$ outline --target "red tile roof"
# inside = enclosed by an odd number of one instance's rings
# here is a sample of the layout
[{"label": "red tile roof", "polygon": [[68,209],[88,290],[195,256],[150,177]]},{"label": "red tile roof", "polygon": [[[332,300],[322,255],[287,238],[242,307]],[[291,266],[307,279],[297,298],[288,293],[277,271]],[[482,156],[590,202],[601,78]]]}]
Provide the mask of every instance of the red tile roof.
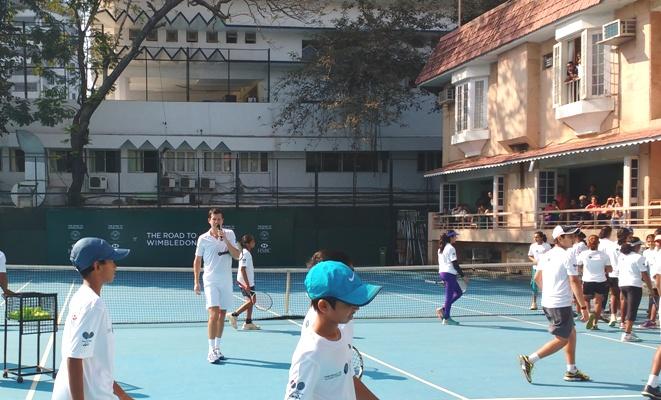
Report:
[{"label": "red tile roof", "polygon": [[661,129],[656,129],[624,134],[613,134],[595,138],[595,137],[572,140],[561,144],[548,146],[544,148],[536,149],[521,153],[505,154],[488,157],[466,159],[451,163],[441,168],[426,172],[425,175],[427,177],[468,170],[493,167],[527,161],[535,159],[550,158],[572,153],[579,153],[594,150],[604,146],[613,147],[617,147],[636,144],[641,142],[656,141],[661,140]]},{"label": "red tile roof", "polygon": [[511,0],[469,22],[453,32],[442,37],[423,69],[416,80],[416,84],[421,84],[479,56],[498,48],[572,14],[579,12],[599,4],[602,0]]}]

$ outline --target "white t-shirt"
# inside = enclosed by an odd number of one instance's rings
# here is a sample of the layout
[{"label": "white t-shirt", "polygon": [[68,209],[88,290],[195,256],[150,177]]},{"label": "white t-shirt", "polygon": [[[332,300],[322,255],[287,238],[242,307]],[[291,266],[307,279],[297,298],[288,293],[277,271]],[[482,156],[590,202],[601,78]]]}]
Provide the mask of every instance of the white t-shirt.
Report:
[{"label": "white t-shirt", "polygon": [[[204,285],[212,284],[229,284],[231,287],[232,277],[231,267],[232,265],[232,257],[228,251],[228,247],[224,241],[213,237],[208,231],[198,237],[195,255],[203,257],[203,265],[204,269],[203,276]],[[224,235],[235,248],[237,246],[235,234],[232,230],[223,228]]]},{"label": "white t-shirt", "polygon": [[336,341],[331,341],[318,335],[314,330],[310,329],[306,334],[302,334],[292,357],[291,366],[289,370],[289,377],[284,398],[286,400],[356,400],[353,378],[353,369],[351,363],[352,354],[351,349],[351,336],[340,330],[341,338]]},{"label": "white t-shirt", "polygon": [[[252,256],[250,252],[246,249],[242,249],[241,257],[239,261],[239,270],[237,274],[237,281],[243,285],[251,287],[255,285],[254,276],[254,269]],[[246,283],[241,272],[241,269],[245,269],[246,273],[249,283]]]},{"label": "white t-shirt", "polygon": [[0,252],[0,273],[6,273],[6,258],[3,252],[1,250]]},{"label": "white t-shirt", "polygon": [[643,283],[642,280],[641,273],[648,271],[643,258],[639,253],[633,253],[626,254],[620,254],[618,259],[619,279],[618,283],[620,287],[629,286],[642,287]]},{"label": "white t-shirt", "polygon": [[605,266],[610,265],[610,259],[604,252],[597,250],[588,250],[580,253],[577,257],[577,265],[583,266],[583,274],[582,278],[583,282],[606,282]]},{"label": "white t-shirt", "polygon": [[609,239],[604,238],[599,241],[598,250],[603,252],[609,256],[613,270],[609,275],[610,277],[617,278],[618,274],[617,262],[619,253],[619,245]]},{"label": "white t-shirt", "polygon": [[541,245],[535,242],[530,245],[528,255],[530,257],[532,257],[537,261],[540,255],[551,249],[551,245],[545,242],[544,241]]},{"label": "white t-shirt", "polygon": [[457,275],[457,272],[452,262],[457,260],[456,249],[449,243],[444,246],[443,252],[441,252],[439,247],[438,253],[439,273],[445,272]]},{"label": "white t-shirt", "polygon": [[649,268],[650,276],[654,283],[654,276],[660,273],[661,273],[661,250],[655,250],[655,254],[653,260],[653,261]]},{"label": "white t-shirt", "polygon": [[111,320],[104,302],[93,290],[86,285],[82,285],[71,299],[62,337],[62,359],[54,386],[51,400],[67,400],[71,399],[69,387],[67,358],[78,358],[83,359],[83,379],[84,395],[85,399],[104,400],[108,399],[117,400],[113,392],[114,344],[114,336]]},{"label": "white t-shirt", "polygon": [[657,252],[655,248],[649,248],[645,250],[644,250],[642,254],[645,264],[648,268],[650,271],[650,267],[654,265],[654,260],[657,254]]},{"label": "white t-shirt", "polygon": [[558,308],[571,306],[572,302],[572,293],[569,281],[569,276],[577,276],[578,272],[575,264],[571,261],[569,251],[557,246],[556,246],[540,256],[536,271],[542,271],[542,306],[548,308]]}]

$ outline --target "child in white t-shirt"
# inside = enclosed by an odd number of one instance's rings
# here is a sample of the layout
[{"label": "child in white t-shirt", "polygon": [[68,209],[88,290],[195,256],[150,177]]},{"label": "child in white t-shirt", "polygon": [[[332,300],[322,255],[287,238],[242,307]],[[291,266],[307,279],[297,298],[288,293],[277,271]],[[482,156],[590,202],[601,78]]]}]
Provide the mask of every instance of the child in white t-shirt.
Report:
[{"label": "child in white t-shirt", "polygon": [[351,365],[352,349],[352,334],[339,328],[339,324],[345,324],[352,320],[355,312],[362,306],[369,304],[380,291],[382,287],[363,283],[359,276],[346,265],[336,261],[323,261],[311,268],[305,279],[306,290],[317,315],[310,329],[304,331],[293,354],[284,400],[291,400],[373,400],[378,399],[360,380],[354,377]]},{"label": "child in white t-shirt", "polygon": [[539,290],[535,281],[534,278],[536,270],[536,266],[540,255],[551,249],[551,245],[547,243],[545,234],[541,231],[535,231],[533,238],[534,242],[530,244],[528,255],[529,260],[533,263],[530,283],[532,294],[530,310],[538,310],[537,299]]},{"label": "child in white t-shirt", "polygon": [[71,251],[70,260],[83,277],[83,283],[71,299],[62,337],[62,359],[53,389],[52,400],[89,399],[113,399],[128,400],[132,399],[113,379],[114,351],[114,336],[111,319],[104,302],[100,296],[102,286],[113,281],[116,269],[115,261],[123,259],[130,253],[128,249],[115,249],[106,241],[100,238],[86,237],[75,243]]},{"label": "child in white t-shirt", "polygon": [[245,234],[240,238],[239,243],[241,247],[241,255],[239,261],[239,267],[237,275],[237,282],[241,288],[241,292],[246,301],[235,311],[231,313],[228,319],[231,325],[234,329],[238,329],[237,318],[242,312],[246,311],[246,319],[242,328],[244,330],[261,330],[260,326],[253,323],[252,318],[253,307],[256,300],[255,291],[254,268],[251,250],[255,247],[256,242],[253,236],[249,234]]}]

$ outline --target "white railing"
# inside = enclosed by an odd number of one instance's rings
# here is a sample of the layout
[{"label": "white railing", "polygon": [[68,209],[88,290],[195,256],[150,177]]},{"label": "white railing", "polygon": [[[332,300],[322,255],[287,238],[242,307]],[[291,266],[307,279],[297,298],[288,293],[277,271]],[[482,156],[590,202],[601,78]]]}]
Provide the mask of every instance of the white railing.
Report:
[{"label": "white railing", "polygon": [[565,94],[566,96],[564,104],[567,104],[577,102],[580,100],[580,84],[581,78],[576,78],[571,80],[564,82],[565,88]]},{"label": "white railing", "polygon": [[452,215],[438,213],[434,215],[432,227],[436,229],[538,229],[551,228],[558,224],[576,225],[589,229],[597,229],[603,226],[609,225],[615,228],[623,227],[656,228],[661,226],[661,200],[651,200],[650,205],[644,206],[597,208],[587,209],[574,209],[543,211],[498,212],[494,213]]}]

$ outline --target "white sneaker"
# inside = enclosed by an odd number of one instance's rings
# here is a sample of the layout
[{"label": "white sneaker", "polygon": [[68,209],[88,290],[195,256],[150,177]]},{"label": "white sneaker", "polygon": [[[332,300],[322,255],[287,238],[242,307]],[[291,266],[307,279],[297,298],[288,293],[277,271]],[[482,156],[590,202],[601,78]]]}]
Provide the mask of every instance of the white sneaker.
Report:
[{"label": "white sneaker", "polygon": [[224,355],[220,352],[219,347],[218,349],[217,347],[213,349],[213,352],[217,359],[218,360],[225,360],[225,359]]},{"label": "white sneaker", "polygon": [[261,328],[260,326],[253,323],[244,323],[242,329],[245,330],[261,330]]},{"label": "white sneaker", "polygon": [[219,362],[219,358],[216,356],[215,351],[214,352],[213,350],[209,352],[208,355],[207,359],[209,363],[214,364],[218,364]]},{"label": "white sneaker", "polygon": [[628,333],[623,333],[621,337],[621,341],[624,342],[641,342],[642,340],[633,333],[627,334]]},{"label": "white sneaker", "polygon": [[228,317],[229,322],[230,324],[235,330],[238,329],[237,318],[234,316],[230,314]]}]

